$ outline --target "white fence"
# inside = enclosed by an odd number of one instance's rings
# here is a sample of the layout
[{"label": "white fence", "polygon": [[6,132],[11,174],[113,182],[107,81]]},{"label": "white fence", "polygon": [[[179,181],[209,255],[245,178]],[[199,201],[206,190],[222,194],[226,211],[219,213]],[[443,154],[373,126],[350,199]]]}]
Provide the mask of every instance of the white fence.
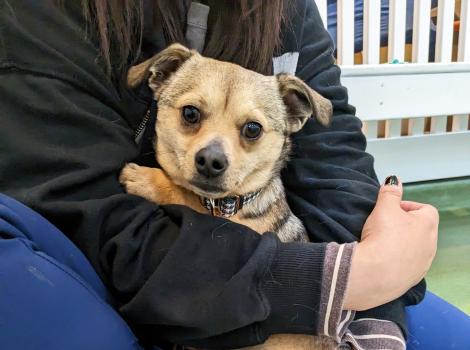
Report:
[{"label": "white fence", "polygon": [[[368,140],[368,151],[375,156],[378,176],[382,179],[389,174],[399,174],[405,183],[470,175],[470,130],[469,125],[470,103],[470,0],[439,0],[437,9],[431,9],[431,0],[414,0],[412,44],[405,44],[406,0],[389,0],[388,45],[380,48],[380,0],[364,0],[363,44],[361,53],[354,53],[354,0],[338,0],[337,59],[342,69],[342,83],[348,88],[351,104],[357,107],[357,115],[364,121],[364,131]],[[429,63],[430,27],[433,14],[436,18],[435,62]],[[327,24],[327,0],[315,0],[325,25]],[[380,64],[381,60],[386,62],[397,61],[411,61],[411,64]]]}]

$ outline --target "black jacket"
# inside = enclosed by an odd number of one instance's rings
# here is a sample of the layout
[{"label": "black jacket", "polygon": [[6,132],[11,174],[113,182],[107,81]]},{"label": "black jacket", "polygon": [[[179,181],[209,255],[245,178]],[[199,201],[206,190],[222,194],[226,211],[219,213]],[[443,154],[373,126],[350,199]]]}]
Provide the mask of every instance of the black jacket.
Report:
[{"label": "black jacket", "polygon": [[[16,198],[41,213],[58,227],[84,251],[115,297],[117,308],[136,331],[150,341],[166,340],[217,348],[254,344],[277,332],[312,333],[316,326],[325,243],[282,243],[272,234],[259,235],[248,228],[178,206],[159,206],[124,192],[118,181],[118,175],[125,163],[135,160],[141,152],[134,142],[134,133],[148,107],[148,100],[139,97],[109,79],[99,59],[98,43],[86,35],[86,26],[77,1],[66,1],[62,10],[53,5],[53,0],[8,0],[0,3],[0,191]],[[283,50],[300,52],[297,75],[330,100],[335,105],[332,126],[326,130],[312,120],[294,138],[294,155],[283,175],[289,202],[295,214],[304,221],[313,242],[350,242],[359,238],[363,224],[375,202],[378,186],[373,167],[373,158],[364,151],[366,143],[361,131],[361,123],[348,103],[347,92],[340,84],[340,69],[334,64],[332,41],[323,27],[313,0],[297,0],[292,26],[283,31]],[[421,284],[397,301],[367,312],[375,317],[393,320],[405,330],[404,305],[418,302],[425,291]]]}]

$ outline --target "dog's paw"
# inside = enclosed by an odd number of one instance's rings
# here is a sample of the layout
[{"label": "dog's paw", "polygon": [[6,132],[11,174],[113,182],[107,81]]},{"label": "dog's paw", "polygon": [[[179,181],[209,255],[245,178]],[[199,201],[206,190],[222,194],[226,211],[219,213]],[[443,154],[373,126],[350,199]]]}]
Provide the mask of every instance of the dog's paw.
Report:
[{"label": "dog's paw", "polygon": [[140,166],[134,163],[129,163],[125,165],[125,166],[122,170],[119,178],[119,182],[126,187],[128,183],[138,182],[139,177],[139,172]]},{"label": "dog's paw", "polygon": [[140,196],[159,204],[185,204],[184,195],[181,189],[173,183],[171,179],[166,175],[162,169],[142,166],[133,163],[129,163],[122,169],[119,179],[120,183],[123,185],[128,193]]},{"label": "dog's paw", "polygon": [[141,196],[147,198],[151,194],[152,190],[151,178],[151,174],[149,174],[149,168],[143,167],[138,165],[134,163],[128,163],[121,172],[119,179],[120,183],[125,187],[127,193]]}]

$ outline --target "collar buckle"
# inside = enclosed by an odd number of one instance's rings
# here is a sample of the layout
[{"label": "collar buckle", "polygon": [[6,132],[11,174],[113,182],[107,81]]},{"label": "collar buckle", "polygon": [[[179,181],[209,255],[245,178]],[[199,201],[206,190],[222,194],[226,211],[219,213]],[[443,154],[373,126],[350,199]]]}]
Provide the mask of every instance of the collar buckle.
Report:
[{"label": "collar buckle", "polygon": [[249,193],[249,194],[245,196],[237,195],[221,198],[216,199],[200,197],[201,205],[210,211],[211,215],[215,216],[228,218],[237,214],[243,207],[245,205],[257,198],[260,192],[260,191]]},{"label": "collar buckle", "polygon": [[242,208],[243,204],[241,200],[241,196],[232,196],[216,199],[201,198],[201,203],[204,207],[210,211],[211,215],[221,217],[230,217],[237,214],[237,212]]}]

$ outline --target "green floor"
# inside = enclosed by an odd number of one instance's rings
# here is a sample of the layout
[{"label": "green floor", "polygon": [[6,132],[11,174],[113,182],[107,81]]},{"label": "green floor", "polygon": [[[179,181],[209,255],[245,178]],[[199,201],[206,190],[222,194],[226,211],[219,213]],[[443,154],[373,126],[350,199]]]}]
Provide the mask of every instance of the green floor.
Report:
[{"label": "green floor", "polygon": [[439,209],[440,215],[439,242],[437,256],[427,277],[428,289],[455,305],[470,315],[470,177],[461,179],[405,185],[405,199],[429,203],[433,204]]}]

